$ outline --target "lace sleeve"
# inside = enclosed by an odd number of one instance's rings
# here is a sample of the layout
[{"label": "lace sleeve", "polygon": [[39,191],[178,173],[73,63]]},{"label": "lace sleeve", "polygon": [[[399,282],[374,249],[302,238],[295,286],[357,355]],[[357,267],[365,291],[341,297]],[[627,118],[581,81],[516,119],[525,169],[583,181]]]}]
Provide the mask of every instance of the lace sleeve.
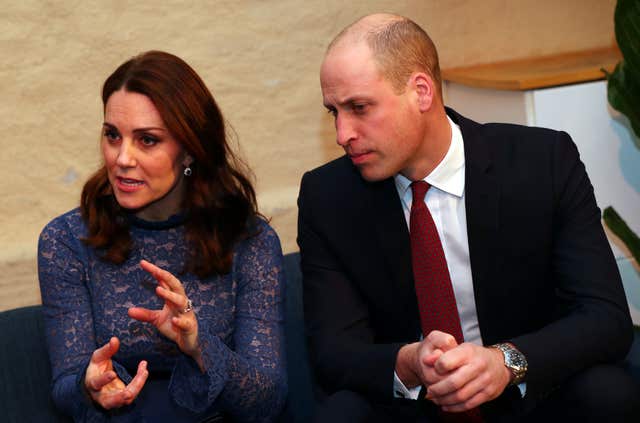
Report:
[{"label": "lace sleeve", "polygon": [[[41,233],[38,246],[38,269],[43,308],[47,344],[53,379],[52,396],[55,404],[62,411],[74,417],[76,421],[92,420],[100,422],[104,417],[82,390],[82,378],[92,353],[96,348],[91,301],[86,282],[87,276],[85,265],[86,261],[86,251],[80,240],[75,235],[81,228],[70,227],[64,216],[53,220]],[[122,367],[114,363],[117,373],[127,384],[130,377]]]},{"label": "lace sleeve", "polygon": [[283,328],[284,294],[285,285],[282,253],[277,235],[267,224],[262,222],[260,234],[242,244],[235,257],[233,268],[234,277],[237,281],[237,305],[232,349],[223,343],[220,338],[210,333],[207,322],[198,320],[205,375],[190,359],[184,358],[178,361],[171,383],[170,392],[175,401],[185,407],[195,411],[202,411],[215,404],[239,421],[272,421],[277,417],[283,406],[287,394]]}]

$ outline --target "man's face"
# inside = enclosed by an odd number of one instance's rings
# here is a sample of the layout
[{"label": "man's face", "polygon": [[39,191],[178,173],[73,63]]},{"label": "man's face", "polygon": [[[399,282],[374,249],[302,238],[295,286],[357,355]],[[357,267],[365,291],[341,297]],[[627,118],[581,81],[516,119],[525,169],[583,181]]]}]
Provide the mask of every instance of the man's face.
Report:
[{"label": "man's face", "polygon": [[408,88],[401,94],[396,94],[391,84],[378,71],[368,46],[363,42],[355,44],[351,43],[337,44],[327,55],[322,65],[320,77],[324,106],[334,115],[337,143],[342,146],[365,180],[376,181],[385,179],[399,173],[406,175],[414,173],[414,166],[424,138],[424,129],[421,123],[415,92]]}]

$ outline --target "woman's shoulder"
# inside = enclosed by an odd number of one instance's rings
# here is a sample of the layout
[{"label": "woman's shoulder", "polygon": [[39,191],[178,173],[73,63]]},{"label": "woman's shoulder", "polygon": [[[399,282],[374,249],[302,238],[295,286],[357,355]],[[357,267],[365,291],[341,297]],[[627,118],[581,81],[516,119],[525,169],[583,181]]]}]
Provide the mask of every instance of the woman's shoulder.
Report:
[{"label": "woman's shoulder", "polygon": [[260,217],[256,217],[248,226],[248,234],[246,238],[239,243],[237,251],[241,256],[247,254],[253,255],[266,253],[271,254],[281,254],[280,240],[276,232],[264,218]]},{"label": "woman's shoulder", "polygon": [[280,244],[279,238],[276,232],[264,218],[257,216],[249,226],[249,235],[248,240],[250,241],[255,238],[255,242],[260,242],[275,243]]},{"label": "woman's shoulder", "polygon": [[256,218],[250,226],[249,236],[239,243],[236,249],[233,262],[233,272],[238,278],[240,287],[246,284],[257,284],[263,286],[267,286],[282,285],[283,281],[282,277],[283,259],[282,251],[279,238],[275,230],[262,218]]},{"label": "woman's shoulder", "polygon": [[86,231],[86,227],[79,208],[75,208],[65,213],[58,216],[51,220],[42,230],[40,237],[49,236],[49,237],[54,236],[58,237],[61,236],[72,236],[76,238],[79,238],[85,235]]}]

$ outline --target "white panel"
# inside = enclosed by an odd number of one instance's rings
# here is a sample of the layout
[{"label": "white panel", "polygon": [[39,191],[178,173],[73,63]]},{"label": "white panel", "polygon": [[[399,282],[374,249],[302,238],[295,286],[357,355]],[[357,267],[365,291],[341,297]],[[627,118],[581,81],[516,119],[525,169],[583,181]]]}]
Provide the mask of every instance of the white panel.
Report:
[{"label": "white panel", "polygon": [[482,123],[493,122],[504,122],[520,124],[527,124],[527,118],[524,98],[527,93],[520,91],[503,91],[490,89],[476,88],[450,82],[445,82],[445,101],[447,106],[451,107],[466,117]]},{"label": "white panel", "polygon": [[[622,117],[608,106],[605,81],[596,82],[534,91],[537,125],[565,131],[570,134],[577,146],[594,188],[596,198],[600,209],[612,205],[636,234],[640,234],[640,150],[633,145],[632,132],[618,119]],[[624,252],[612,243],[616,257],[629,256],[628,252]]]}]

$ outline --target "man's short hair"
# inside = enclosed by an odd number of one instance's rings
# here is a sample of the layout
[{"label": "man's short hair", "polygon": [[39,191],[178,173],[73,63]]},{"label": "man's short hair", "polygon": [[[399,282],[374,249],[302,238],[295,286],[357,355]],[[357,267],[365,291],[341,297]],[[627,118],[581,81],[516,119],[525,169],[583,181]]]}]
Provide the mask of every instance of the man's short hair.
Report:
[{"label": "man's short hair", "polygon": [[437,51],[433,42],[427,33],[419,25],[405,17],[389,15],[389,19],[378,24],[366,25],[361,24],[368,17],[362,18],[343,30],[330,44],[328,50],[345,38],[356,41],[364,40],[372,51],[372,55],[381,73],[392,85],[396,93],[404,92],[408,79],[413,72],[419,71],[426,72],[433,80],[439,96],[441,96],[442,90],[441,86],[442,82]]}]

